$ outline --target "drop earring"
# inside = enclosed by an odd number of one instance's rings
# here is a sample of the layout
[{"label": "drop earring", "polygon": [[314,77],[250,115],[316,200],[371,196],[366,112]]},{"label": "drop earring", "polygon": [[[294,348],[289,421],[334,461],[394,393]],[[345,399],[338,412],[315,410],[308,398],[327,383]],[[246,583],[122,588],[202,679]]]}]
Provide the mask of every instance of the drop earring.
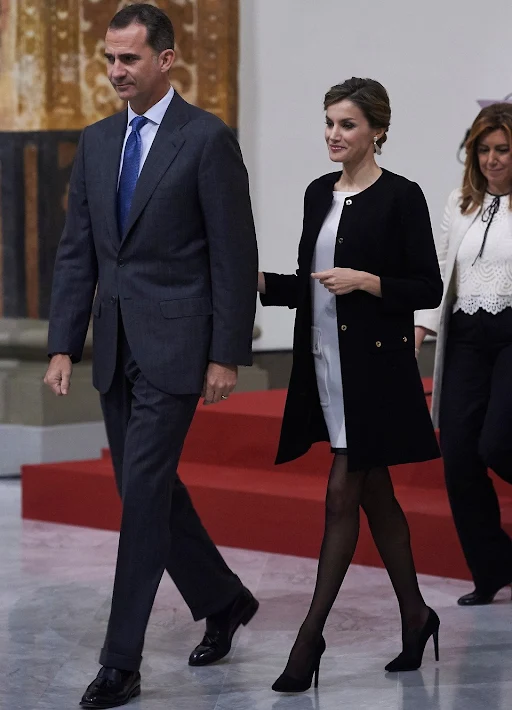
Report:
[{"label": "drop earring", "polygon": [[376,135],[374,138],[374,145],[375,153],[380,156],[382,153],[381,147],[378,144],[378,139]]}]

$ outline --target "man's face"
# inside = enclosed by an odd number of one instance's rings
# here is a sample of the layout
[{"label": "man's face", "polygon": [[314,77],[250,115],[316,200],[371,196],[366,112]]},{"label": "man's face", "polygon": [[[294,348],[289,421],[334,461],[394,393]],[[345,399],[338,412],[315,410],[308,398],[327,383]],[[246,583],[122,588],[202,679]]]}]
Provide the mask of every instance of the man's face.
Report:
[{"label": "man's face", "polygon": [[108,65],[107,71],[109,79],[120,98],[131,103],[148,100],[162,88],[168,81],[167,74],[174,60],[175,54],[172,49],[166,50],[159,55],[147,44],[147,27],[137,23],[133,23],[124,29],[108,29],[105,40],[105,55]]}]

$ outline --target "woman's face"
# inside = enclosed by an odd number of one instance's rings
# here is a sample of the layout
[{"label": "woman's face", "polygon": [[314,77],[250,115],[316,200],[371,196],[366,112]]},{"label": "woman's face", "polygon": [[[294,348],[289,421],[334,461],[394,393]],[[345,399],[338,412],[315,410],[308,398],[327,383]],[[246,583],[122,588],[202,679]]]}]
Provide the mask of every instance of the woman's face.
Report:
[{"label": "woman's face", "polygon": [[480,170],[488,183],[488,190],[494,194],[504,194],[510,192],[512,188],[512,148],[506,133],[502,129],[494,131],[480,140],[477,149]]},{"label": "woman's face", "polygon": [[326,114],[326,123],[325,136],[329,152],[329,156],[332,161],[347,164],[356,164],[374,153],[374,137],[381,138],[383,131],[378,131],[370,126],[365,116],[359,107],[346,98],[339,102],[328,107]]}]

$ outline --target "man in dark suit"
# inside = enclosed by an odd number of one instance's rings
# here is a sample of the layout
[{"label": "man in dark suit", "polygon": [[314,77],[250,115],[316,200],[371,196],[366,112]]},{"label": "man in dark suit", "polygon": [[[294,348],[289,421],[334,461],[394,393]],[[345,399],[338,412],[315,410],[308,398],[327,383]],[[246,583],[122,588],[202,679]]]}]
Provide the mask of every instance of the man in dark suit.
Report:
[{"label": "man in dark suit", "polygon": [[93,381],[99,392],[123,511],[112,606],[105,643],[100,656],[101,670],[82,698],[83,707],[105,708],[123,704],[140,693],[139,667],[147,623],[164,568],[170,573],[196,620],[206,618],[206,636],[189,658],[190,665],[206,665],[228,654],[234,632],[253,617],[259,603],[227,566],[204,529],[176,472],[182,446],[202,392],[206,405],[226,399],[236,385],[238,365],[250,365],[257,278],[257,250],[245,167],[233,132],[218,118],[186,103],[171,87],[167,76],[175,58],[173,26],[166,14],[149,4],[127,6],[114,17],[106,34],[106,55],[109,79],[121,98],[128,101],[128,110],[86,128],[79,143],[70,185],[68,214],[55,265],[49,333],[50,364],[45,380],[57,395],[67,395],[73,363],[80,360],[92,309],[94,338]]}]

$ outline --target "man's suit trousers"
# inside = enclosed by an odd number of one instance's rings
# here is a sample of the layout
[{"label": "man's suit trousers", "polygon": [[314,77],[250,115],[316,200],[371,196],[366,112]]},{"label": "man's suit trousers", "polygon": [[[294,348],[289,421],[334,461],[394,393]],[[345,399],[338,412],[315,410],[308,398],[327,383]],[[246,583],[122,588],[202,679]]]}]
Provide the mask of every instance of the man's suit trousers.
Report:
[{"label": "man's suit trousers", "polygon": [[195,621],[213,614],[229,605],[242,589],[241,581],[228,567],[204,528],[193,506],[186,488],[178,476],[177,469],[185,438],[197,406],[199,395],[173,395],[162,392],[148,382],[133,359],[120,321],[120,331],[117,367],[112,387],[101,399],[104,417],[118,488],[122,501],[122,516],[119,545],[111,612],[105,643],[100,656],[101,665],[136,671],[140,665],[146,628],[154,599],[165,568],[168,572],[188,605]]}]

